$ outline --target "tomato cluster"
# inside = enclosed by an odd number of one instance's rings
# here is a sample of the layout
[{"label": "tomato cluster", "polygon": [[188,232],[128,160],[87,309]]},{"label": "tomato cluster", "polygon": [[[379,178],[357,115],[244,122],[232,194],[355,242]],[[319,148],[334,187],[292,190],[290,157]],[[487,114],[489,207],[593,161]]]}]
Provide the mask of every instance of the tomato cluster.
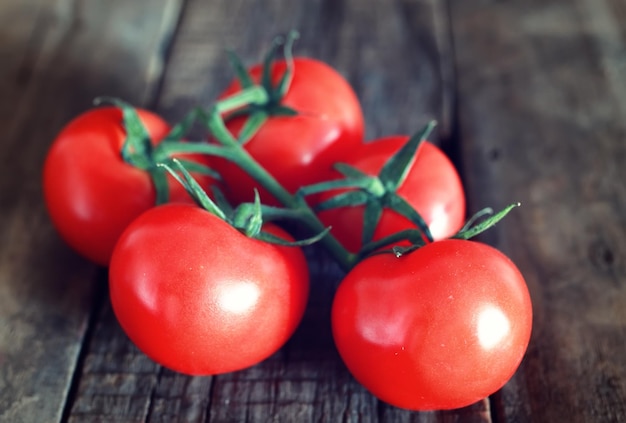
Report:
[{"label": "tomato cluster", "polygon": [[[526,283],[515,265],[495,248],[467,239],[477,227],[464,224],[466,209],[462,182],[453,164],[437,146],[426,140],[427,131],[416,137],[400,135],[364,141],[364,120],[359,101],[347,81],[327,64],[308,58],[286,56],[253,67],[224,91],[217,104],[262,86],[263,97],[226,110],[216,107],[201,115],[210,133],[198,143],[181,142],[181,124],[172,128],[161,118],[145,110],[103,106],[84,113],[64,127],[50,148],[43,170],[43,194],[53,224],[67,243],[84,257],[109,268],[110,298],[119,323],[131,340],[153,360],[180,373],[210,375],[244,369],[260,362],[281,348],[298,327],[306,307],[310,287],[307,263],[299,242],[276,223],[262,221],[283,216],[299,217],[312,232],[332,228],[318,235],[347,272],[336,293],[332,307],[332,331],[339,354],[354,377],[379,399],[401,408],[420,410],[457,408],[470,404],[499,390],[517,370],[529,342],[533,313]],[[166,187],[168,204],[156,205],[161,187]],[[175,158],[191,159],[190,174]],[[219,180],[201,171],[207,167],[217,170]]]}]

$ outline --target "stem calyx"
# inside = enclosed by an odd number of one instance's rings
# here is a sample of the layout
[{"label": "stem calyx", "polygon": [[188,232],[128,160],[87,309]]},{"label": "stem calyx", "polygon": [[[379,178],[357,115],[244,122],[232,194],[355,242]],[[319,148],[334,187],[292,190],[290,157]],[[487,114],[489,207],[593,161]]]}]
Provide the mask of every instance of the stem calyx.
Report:
[{"label": "stem calyx", "polygon": [[[420,238],[424,238],[429,241],[433,240],[430,230],[422,217],[406,200],[397,194],[397,190],[405,180],[414,162],[420,145],[431,133],[436,124],[433,120],[420,131],[414,135],[404,144],[402,148],[389,158],[376,176],[369,175],[357,168],[344,163],[336,163],[335,168],[344,178],[307,186],[300,189],[296,195],[303,197],[317,193],[341,190],[315,206],[317,211],[346,207],[364,206],[364,210],[362,234],[362,245],[366,246],[372,242],[375,230],[382,216],[384,209],[390,209],[410,220],[416,227],[420,234]],[[415,233],[411,232],[411,239]]]},{"label": "stem calyx", "polygon": [[[449,238],[453,239],[460,239],[467,240],[472,238],[492,227],[500,221],[514,208],[521,206],[521,203],[517,202],[509,205],[495,214],[491,208],[485,208],[479,211],[470,218],[462,229],[454,235]],[[392,252],[396,257],[400,257],[418,249],[426,244],[422,239],[407,247],[401,246],[395,246],[388,252]],[[389,240],[385,245],[389,245]],[[408,239],[406,236],[404,239]]]},{"label": "stem calyx", "polygon": [[[296,110],[283,104],[283,99],[289,89],[294,74],[294,63],[292,50],[294,42],[299,36],[298,32],[290,31],[285,40],[281,37],[276,38],[263,61],[259,86],[255,83],[252,76],[235,52],[229,51],[229,58],[242,89],[249,89],[256,86],[260,87],[267,93],[267,97],[264,101],[251,103],[227,115],[226,121],[237,117],[245,116],[246,120],[238,136],[239,142],[243,144],[250,140],[269,118],[273,116],[294,116],[298,114]],[[277,82],[273,82],[273,67],[278,55],[278,50],[283,45],[283,54],[286,65],[286,69]]]},{"label": "stem calyx", "polygon": [[[255,192],[255,203],[243,203],[234,209],[228,205],[224,206],[225,199],[217,189],[217,202],[212,200],[183,165],[180,160],[173,158],[170,163],[158,163],[157,167],[163,169],[168,172],[180,183],[199,206],[223,220],[248,237],[283,246],[303,246],[312,244],[320,240],[329,233],[330,227],[311,237],[294,241],[289,241],[263,231],[264,220],[263,213],[264,206],[261,204],[259,194]],[[286,209],[282,215],[278,208],[273,208],[271,213],[274,218],[285,217],[298,217],[291,211]]]}]

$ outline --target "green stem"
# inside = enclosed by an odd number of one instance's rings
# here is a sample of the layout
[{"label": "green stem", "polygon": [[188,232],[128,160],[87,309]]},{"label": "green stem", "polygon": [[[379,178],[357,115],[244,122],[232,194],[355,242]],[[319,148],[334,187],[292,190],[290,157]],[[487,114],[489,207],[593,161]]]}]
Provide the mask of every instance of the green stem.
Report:
[{"label": "green stem", "polygon": [[383,247],[403,241],[408,241],[413,245],[417,245],[421,246],[426,244],[423,238],[422,232],[418,229],[406,229],[392,234],[378,240],[370,242],[364,245],[359,253],[359,257],[362,258],[374,253]]},{"label": "green stem", "polygon": [[232,148],[220,145],[204,143],[205,142],[193,142],[171,141],[165,141],[157,145],[160,162],[177,154],[194,154],[194,153],[221,157],[229,160],[232,155]]},{"label": "green stem", "polygon": [[238,92],[217,102],[214,107],[217,113],[225,113],[250,104],[265,104],[269,99],[269,95],[266,89],[259,85],[255,85]]},{"label": "green stem", "polygon": [[[227,148],[233,153],[230,159],[270,193],[284,206],[288,208],[301,211],[304,223],[315,233],[325,231],[326,227],[304,200],[293,195],[289,192],[241,146],[228,130],[221,116],[214,109],[208,117],[208,127],[215,137]],[[355,264],[356,256],[347,251],[336,238],[329,233],[321,241],[338,262],[343,269],[347,271]]]},{"label": "green stem", "polygon": [[[184,142],[176,140],[165,140],[157,145],[154,155],[158,162],[164,161],[175,154],[188,153],[204,154],[222,157],[232,162],[246,172],[277,199],[282,205],[299,213],[302,217],[302,221],[313,233],[321,233],[328,230],[304,200],[291,194],[248,153],[233,136],[225,125],[222,114],[251,104],[257,104],[262,105],[270,100],[270,94],[265,86],[253,85],[215,103],[209,111],[198,110],[194,117],[202,120],[221,145],[211,144],[204,142]],[[356,255],[349,253],[329,232],[321,241],[338,262],[344,270],[349,270],[356,262]]]}]

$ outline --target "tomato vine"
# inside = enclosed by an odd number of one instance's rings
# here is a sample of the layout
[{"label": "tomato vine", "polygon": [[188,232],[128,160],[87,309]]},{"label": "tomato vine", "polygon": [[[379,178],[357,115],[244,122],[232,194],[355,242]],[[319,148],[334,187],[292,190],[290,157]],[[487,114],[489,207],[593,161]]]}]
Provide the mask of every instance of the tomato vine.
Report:
[{"label": "tomato vine", "polygon": [[[334,340],[348,368],[363,385],[381,399],[399,407],[417,409],[462,407],[499,389],[517,368],[529,341],[532,318],[530,301],[523,277],[510,260],[491,247],[468,240],[495,225],[520,203],[513,203],[496,213],[487,207],[465,221],[465,198],[456,168],[437,147],[427,142],[436,122],[431,121],[413,135],[363,142],[363,121],[356,97],[342,77],[327,65],[291,54],[296,32],[275,42],[261,64],[248,70],[234,54],[229,55],[237,80],[208,108],[196,107],[172,127],[155,115],[115,98],[101,97],[96,104],[111,104],[76,119],[55,140],[44,169],[44,193],[53,221],[70,244],[97,263],[110,266],[110,289],[113,307],[123,328],[141,349],[163,365],[188,374],[214,374],[242,369],[262,360],[282,346],[300,323],[308,297],[309,277],[305,257],[298,247],[318,242],[346,273],[334,299],[331,319]],[[298,240],[273,222],[293,219],[308,232]],[[294,150],[305,144],[304,150],[285,160],[274,150],[286,143]],[[338,222],[351,227],[347,236],[326,222],[349,210]],[[198,125],[204,130],[202,140],[186,139]],[[438,197],[432,204],[423,206],[422,192]],[[449,373],[444,384],[437,377],[438,367]],[[324,81],[323,88],[306,79],[313,76]],[[495,360],[495,372],[480,365]],[[310,109],[303,110],[301,101],[311,101]],[[233,187],[247,191],[239,198]],[[345,98],[332,102],[337,91]],[[264,329],[255,333],[260,319]]]},{"label": "tomato vine", "polygon": [[[196,107],[171,129],[162,142],[154,147],[133,106],[118,99],[105,97],[97,99],[96,104],[112,103],[121,109],[127,137],[120,153],[126,162],[150,173],[157,193],[157,204],[166,203],[168,198],[168,186],[164,178],[165,169],[172,174],[182,173],[184,178],[176,177],[198,204],[230,223],[234,224],[194,181],[188,171],[200,172],[218,178],[218,174],[208,167],[192,161],[176,160],[174,167],[171,158],[178,154],[191,153],[224,158],[243,170],[280,202],[284,209],[259,204],[253,220],[289,218],[302,222],[313,234],[309,240],[321,241],[343,270],[348,271],[361,259],[376,251],[389,252],[400,256],[434,241],[428,225],[415,209],[396,193],[414,162],[418,149],[437,124],[432,120],[411,137],[398,152],[389,158],[377,176],[370,176],[346,164],[339,162],[334,167],[344,178],[301,187],[295,194],[289,192],[242,147],[260,129],[269,116],[293,116],[299,112],[281,104],[293,75],[292,47],[298,33],[291,31],[286,40],[276,39],[263,62],[263,76],[259,85],[254,82],[237,56],[229,51],[229,57],[242,87],[240,91],[218,100],[208,109]],[[362,247],[356,254],[348,251],[330,232],[318,216],[317,212],[340,207],[353,207],[365,204],[365,216],[362,229]],[[383,209],[388,207],[407,218],[417,227],[390,234],[379,240],[373,241],[373,233],[381,218]],[[494,212],[489,208],[479,211],[453,238],[469,239],[497,223],[513,208],[515,204],[473,226],[472,222]],[[279,48],[283,42],[287,66],[278,84],[274,85],[269,76]],[[182,141],[196,123],[201,123],[218,143]],[[238,139],[228,130],[224,116],[233,111],[230,117],[247,115],[247,121]],[[347,192],[343,191],[312,207],[306,202],[306,197],[323,192],[329,192],[346,188],[357,188]],[[381,248],[401,241],[409,241],[410,246],[395,246],[389,251]],[[258,231],[240,227],[246,233],[256,236]]]}]

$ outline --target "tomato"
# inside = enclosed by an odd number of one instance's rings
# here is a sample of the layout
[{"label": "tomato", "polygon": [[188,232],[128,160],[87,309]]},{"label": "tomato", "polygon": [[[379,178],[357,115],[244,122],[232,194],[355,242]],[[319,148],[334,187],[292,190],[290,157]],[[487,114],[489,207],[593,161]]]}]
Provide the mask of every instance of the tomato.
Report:
[{"label": "tomato", "polygon": [[[280,104],[298,111],[297,116],[272,116],[245,145],[245,149],[292,194],[302,186],[326,180],[332,173],[332,165],[352,152],[362,141],[364,130],[364,120],[359,101],[351,87],[341,74],[321,61],[300,57],[294,59],[294,73],[289,89]],[[254,200],[254,186],[259,190],[263,203],[277,205],[277,201],[257,185],[255,181],[237,167],[223,160],[217,160],[214,166],[225,182],[229,198],[236,203]],[[233,134],[238,135],[245,121],[245,116],[227,120],[227,126]],[[277,61],[273,67],[272,78],[276,83],[286,70],[286,61]],[[239,82],[234,82],[223,92],[222,97],[233,94],[241,89]],[[261,79],[262,65],[250,68],[251,77],[257,82]]]},{"label": "tomato", "polygon": [[[219,218],[200,208],[181,204],[168,204],[151,209],[140,216],[124,231],[113,253],[110,268],[110,292],[113,309],[123,329],[140,350],[165,367],[187,374],[210,375],[234,371],[254,365],[277,351],[290,337],[301,320],[307,302],[309,286],[307,265],[303,252],[297,247],[278,246],[247,237]],[[267,225],[264,230],[284,239],[290,239],[287,234],[276,226]]]},{"label": "tomato", "polygon": [[[45,202],[52,222],[62,237],[73,249],[97,264],[108,265],[114,245],[124,228],[137,216],[155,204],[156,192],[148,172],[126,163],[121,156],[120,151],[126,137],[122,122],[121,110],[114,107],[103,107],[89,110],[75,118],[60,131],[47,154],[43,171],[43,190]],[[138,114],[154,142],[163,138],[170,130],[169,124],[155,114],[139,109]],[[180,184],[170,178],[170,201],[192,201]],[[200,177],[201,184],[209,185],[209,178]]]},{"label": "tomato", "polygon": [[[455,234],[464,225],[466,201],[461,179],[454,165],[440,149],[428,141],[423,141],[417,152],[415,160],[397,194],[417,210],[428,226],[434,239],[439,240]],[[351,252],[357,252],[362,245],[363,206],[354,206],[320,211],[319,218],[326,226],[331,226],[333,235]],[[371,176],[376,176],[389,158],[401,148],[409,138],[405,136],[390,136],[363,144],[343,161]],[[405,229],[415,228],[414,224],[400,214],[386,208],[375,230],[373,239],[377,240]],[[338,193],[331,191],[320,195],[320,202]]]},{"label": "tomato", "polygon": [[416,410],[451,409],[469,405],[493,393],[503,386],[515,372],[525,353],[531,333],[532,317],[531,301],[524,279],[514,264],[504,255],[492,247],[472,241],[452,239],[435,242],[399,258],[391,254],[373,255],[356,265],[339,285],[332,307],[332,330],[338,351],[353,376],[378,398],[397,407]]}]

